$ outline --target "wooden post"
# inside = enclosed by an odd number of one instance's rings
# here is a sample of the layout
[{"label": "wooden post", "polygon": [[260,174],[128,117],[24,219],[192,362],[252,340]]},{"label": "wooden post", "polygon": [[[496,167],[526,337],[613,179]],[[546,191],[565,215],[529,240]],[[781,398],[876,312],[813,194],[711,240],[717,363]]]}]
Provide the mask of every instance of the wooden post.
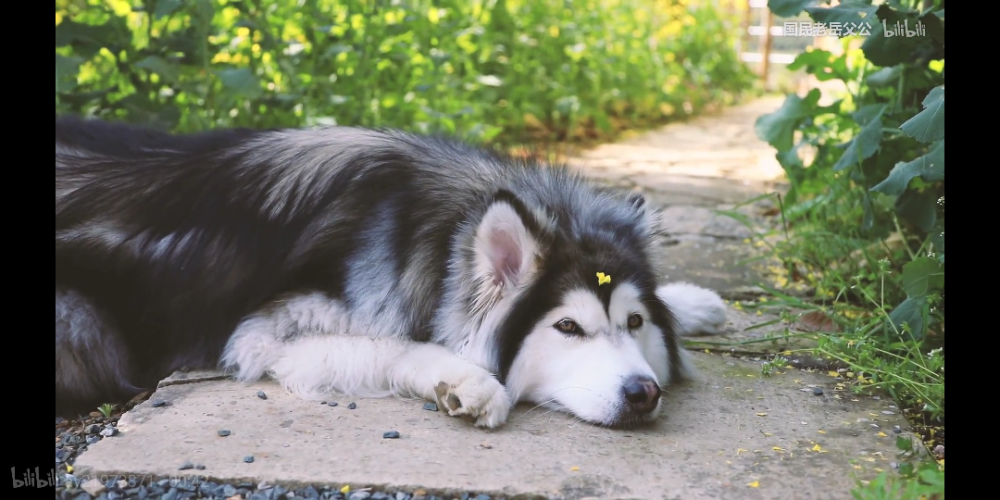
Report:
[{"label": "wooden post", "polygon": [[771,28],[773,21],[773,12],[768,9],[767,11],[766,20],[764,23],[764,45],[762,53],[762,78],[765,91],[769,89],[769,77],[770,59],[772,44]]}]

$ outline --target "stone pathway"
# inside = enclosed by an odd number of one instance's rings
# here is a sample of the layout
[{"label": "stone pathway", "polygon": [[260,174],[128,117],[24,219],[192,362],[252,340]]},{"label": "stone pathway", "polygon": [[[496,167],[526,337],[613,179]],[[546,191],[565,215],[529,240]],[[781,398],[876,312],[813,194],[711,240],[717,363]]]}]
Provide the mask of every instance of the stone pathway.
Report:
[{"label": "stone pathway", "polygon": [[[353,410],[342,397],[336,407],[297,400],[269,381],[245,386],[210,373],[178,374],[162,383],[151,398],[120,418],[118,435],[98,442],[76,460],[77,477],[118,474],[171,478],[201,476],[217,481],[239,481],[365,487],[388,491],[423,489],[447,498],[463,490],[501,497],[682,499],[733,498],[844,499],[857,478],[868,478],[889,467],[895,452],[895,425],[907,437],[907,424],[889,398],[853,397],[830,375],[793,369],[762,377],[759,361],[696,352],[701,380],[668,393],[664,417],[652,428],[625,432],[588,426],[562,414],[524,406],[513,411],[507,426],[495,431],[478,430],[458,419],[424,409],[419,401],[357,399]],[[591,150],[570,161],[572,165],[609,182],[645,191],[651,202],[665,207],[664,263],[668,279],[688,281],[715,289],[729,297],[742,294],[758,280],[753,269],[739,263],[746,256],[746,228],[714,211],[782,187],[773,151],[754,137],[753,121],[780,106],[782,99],[769,98]],[[766,319],[731,308],[727,339],[761,336],[766,329],[746,331],[746,327]],[[186,461],[205,466],[203,470],[178,470]],[[768,207],[763,203],[745,208],[750,215]],[[399,431],[399,439],[383,439],[384,431]]]}]

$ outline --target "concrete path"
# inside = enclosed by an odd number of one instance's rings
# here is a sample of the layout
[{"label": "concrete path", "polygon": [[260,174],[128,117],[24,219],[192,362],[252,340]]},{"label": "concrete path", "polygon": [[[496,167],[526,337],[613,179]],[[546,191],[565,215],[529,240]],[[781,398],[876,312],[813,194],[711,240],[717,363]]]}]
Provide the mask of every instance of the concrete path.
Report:
[{"label": "concrete path", "polygon": [[[76,460],[77,477],[109,474],[210,478],[216,481],[260,481],[413,491],[418,488],[447,498],[463,490],[503,497],[688,499],[717,498],[847,499],[855,478],[868,478],[889,467],[895,453],[895,429],[907,437],[907,424],[889,398],[853,397],[831,375],[790,369],[762,378],[759,362],[697,352],[701,380],[668,392],[664,417],[652,428],[625,432],[594,427],[560,414],[525,406],[513,412],[506,427],[492,432],[473,428],[461,420],[423,409],[423,402],[394,400],[353,400],[337,398],[337,407],[299,401],[269,381],[246,386],[209,373],[178,374],[163,382],[151,398],[120,418],[118,435],[96,443]],[[738,263],[746,255],[746,229],[714,212],[779,187],[780,170],[769,147],[755,138],[752,126],[756,117],[780,107],[780,99],[767,99],[589,151],[570,162],[590,174],[643,192],[666,210],[663,257],[668,279],[690,281],[736,297],[757,281],[754,269]],[[764,333],[744,328],[765,319],[730,309],[729,337],[739,339]],[[769,207],[759,204],[745,209],[750,216]],[[178,470],[187,461],[204,469]],[[398,431],[399,439],[383,439],[387,431]]]}]

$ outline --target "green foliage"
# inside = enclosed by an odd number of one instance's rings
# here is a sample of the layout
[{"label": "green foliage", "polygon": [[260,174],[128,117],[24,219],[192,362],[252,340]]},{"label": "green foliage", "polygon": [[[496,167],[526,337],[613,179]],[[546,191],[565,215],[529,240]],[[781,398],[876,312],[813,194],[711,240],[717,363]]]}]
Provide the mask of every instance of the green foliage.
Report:
[{"label": "green foliage", "polygon": [[[875,6],[871,1],[847,0],[832,8],[815,2],[772,1],[768,4],[780,15],[794,16],[805,10],[814,22],[864,25],[869,35],[844,37],[842,55],[812,48],[799,55],[790,67],[802,69],[822,81],[838,81],[846,91],[825,103],[818,88],[803,96],[789,95],[781,109],[757,119],[757,135],[777,149],[776,157],[791,183],[781,211],[786,221],[778,235],[792,234],[772,245],[775,255],[805,283],[817,290],[815,303],[787,297],[781,304],[828,312],[840,331],[823,334],[818,348],[819,354],[849,365],[861,383],[887,389],[916,419],[932,426],[943,426],[944,410],[944,51],[943,2],[892,1]],[[892,486],[882,477],[862,498],[875,498]]]},{"label": "green foliage", "polygon": [[928,462],[914,473],[891,476],[885,472],[881,473],[867,485],[863,485],[851,492],[855,500],[944,500],[944,471],[940,469],[932,462]]},{"label": "green foliage", "polygon": [[110,418],[113,412],[116,407],[117,406],[113,404],[105,403],[98,407],[99,412],[106,418]]},{"label": "green foliage", "polygon": [[272,0],[56,0],[56,111],[139,122],[177,131],[195,131],[224,126],[263,127],[331,125],[390,126],[425,132],[444,132],[482,141],[583,140],[610,136],[624,128],[648,125],[730,100],[753,82],[753,74],[741,64],[732,48],[735,22],[710,6],[689,6],[686,0],[585,0],[533,2],[522,0],[427,1],[303,0],[296,2]]}]

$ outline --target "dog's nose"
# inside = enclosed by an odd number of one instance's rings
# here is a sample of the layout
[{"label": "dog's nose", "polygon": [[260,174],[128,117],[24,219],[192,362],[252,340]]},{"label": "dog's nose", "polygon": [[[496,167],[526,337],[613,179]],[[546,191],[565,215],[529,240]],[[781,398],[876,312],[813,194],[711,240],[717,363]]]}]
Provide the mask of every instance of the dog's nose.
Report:
[{"label": "dog's nose", "polygon": [[626,380],[623,388],[625,397],[633,411],[640,413],[648,413],[655,409],[658,403],[661,393],[660,389],[656,381],[648,377],[642,376],[633,376]]}]

